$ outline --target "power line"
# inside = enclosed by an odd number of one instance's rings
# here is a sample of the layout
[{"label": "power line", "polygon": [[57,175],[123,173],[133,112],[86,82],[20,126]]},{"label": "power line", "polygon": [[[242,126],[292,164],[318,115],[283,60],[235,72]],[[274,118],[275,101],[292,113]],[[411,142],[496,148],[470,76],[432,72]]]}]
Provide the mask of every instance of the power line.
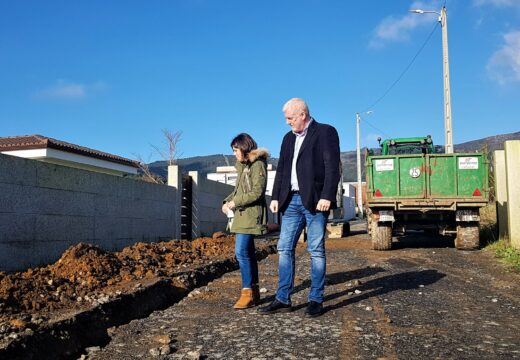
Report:
[{"label": "power line", "polygon": [[425,47],[430,40],[434,32],[437,28],[439,24],[437,21],[432,30],[429,34],[424,42],[412,59],[398,77],[386,91],[370,106],[364,112],[371,110],[381,101],[385,98],[392,89],[396,86],[406,73],[411,67],[419,55]]},{"label": "power line", "polygon": [[366,120],[366,118],[363,118],[363,122],[368,124],[371,127],[377,131],[381,133],[381,135],[383,135],[388,138],[392,137],[386,133],[375,126]]}]

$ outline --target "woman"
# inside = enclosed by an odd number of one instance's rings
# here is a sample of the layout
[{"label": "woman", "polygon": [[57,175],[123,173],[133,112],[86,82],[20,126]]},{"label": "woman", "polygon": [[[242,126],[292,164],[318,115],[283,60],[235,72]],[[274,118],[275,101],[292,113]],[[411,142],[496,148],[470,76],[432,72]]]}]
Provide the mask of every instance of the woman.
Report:
[{"label": "woman", "polygon": [[242,282],[242,289],[240,297],[234,306],[235,309],[243,309],[251,307],[257,304],[260,298],[258,281],[258,267],[254,242],[254,236],[267,233],[267,209],[265,195],[267,180],[267,162],[268,152],[264,149],[257,149],[257,144],[250,135],[243,133],[236,136],[230,144],[237,161],[235,166],[238,174],[234,191],[224,200],[222,211],[229,216],[233,216],[230,232],[236,233],[235,253],[240,267]]}]

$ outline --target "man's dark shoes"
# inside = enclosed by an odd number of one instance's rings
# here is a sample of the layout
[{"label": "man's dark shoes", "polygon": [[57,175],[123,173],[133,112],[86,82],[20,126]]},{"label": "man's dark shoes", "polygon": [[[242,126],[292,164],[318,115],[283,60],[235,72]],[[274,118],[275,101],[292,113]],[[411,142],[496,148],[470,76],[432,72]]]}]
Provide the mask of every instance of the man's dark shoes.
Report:
[{"label": "man's dark shoes", "polygon": [[306,316],[311,317],[315,317],[320,316],[323,312],[323,307],[322,303],[319,303],[314,301],[310,301],[305,312]]},{"label": "man's dark shoes", "polygon": [[257,310],[258,313],[264,315],[284,312],[291,312],[293,307],[289,304],[285,304],[275,299],[275,300],[271,302],[268,306],[262,307]]}]

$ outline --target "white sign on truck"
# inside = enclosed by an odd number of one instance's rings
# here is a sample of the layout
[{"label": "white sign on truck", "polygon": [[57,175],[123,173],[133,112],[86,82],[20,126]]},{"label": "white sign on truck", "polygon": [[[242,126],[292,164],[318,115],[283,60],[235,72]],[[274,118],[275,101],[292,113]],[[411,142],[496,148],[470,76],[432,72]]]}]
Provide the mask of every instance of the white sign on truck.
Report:
[{"label": "white sign on truck", "polygon": [[376,160],[375,161],[375,170],[378,171],[393,171],[394,169],[394,159],[378,159]]},{"label": "white sign on truck", "polygon": [[478,158],[476,157],[459,157],[458,160],[458,168],[461,169],[478,169]]}]

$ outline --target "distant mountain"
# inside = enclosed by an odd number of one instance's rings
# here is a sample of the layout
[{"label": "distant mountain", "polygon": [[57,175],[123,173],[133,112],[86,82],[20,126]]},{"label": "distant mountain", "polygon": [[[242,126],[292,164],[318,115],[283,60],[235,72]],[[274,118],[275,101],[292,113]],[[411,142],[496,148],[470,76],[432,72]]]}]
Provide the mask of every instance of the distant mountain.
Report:
[{"label": "distant mountain", "polygon": [[481,151],[483,150],[486,145],[488,153],[491,153],[496,150],[504,150],[504,142],[508,140],[520,140],[520,132],[516,132],[514,133],[506,134],[487,137],[479,140],[475,140],[456,145],[454,145],[455,152],[468,152]]},{"label": "distant mountain", "polygon": [[[215,172],[217,166],[235,165],[235,157],[231,155],[218,154],[216,155],[200,156],[188,158],[180,159],[177,162],[181,168],[183,173],[190,171],[197,171],[204,174]],[[498,150],[503,149],[503,142],[509,140],[520,140],[520,132],[507,134],[497,135],[454,145],[455,152],[469,152],[482,151],[486,146],[489,157],[494,150]],[[341,159],[343,166],[343,175],[344,181],[351,182],[357,180],[357,154],[355,150],[341,153]],[[151,172],[166,178],[167,170],[167,165],[166,161],[159,161],[148,164]],[[278,162],[278,158],[270,158],[269,161],[275,169]],[[361,163],[364,164],[365,147],[361,151]],[[438,151],[443,152],[444,146],[437,146]],[[362,177],[364,180],[364,166],[362,166]],[[380,149],[373,149],[377,152]]]}]

